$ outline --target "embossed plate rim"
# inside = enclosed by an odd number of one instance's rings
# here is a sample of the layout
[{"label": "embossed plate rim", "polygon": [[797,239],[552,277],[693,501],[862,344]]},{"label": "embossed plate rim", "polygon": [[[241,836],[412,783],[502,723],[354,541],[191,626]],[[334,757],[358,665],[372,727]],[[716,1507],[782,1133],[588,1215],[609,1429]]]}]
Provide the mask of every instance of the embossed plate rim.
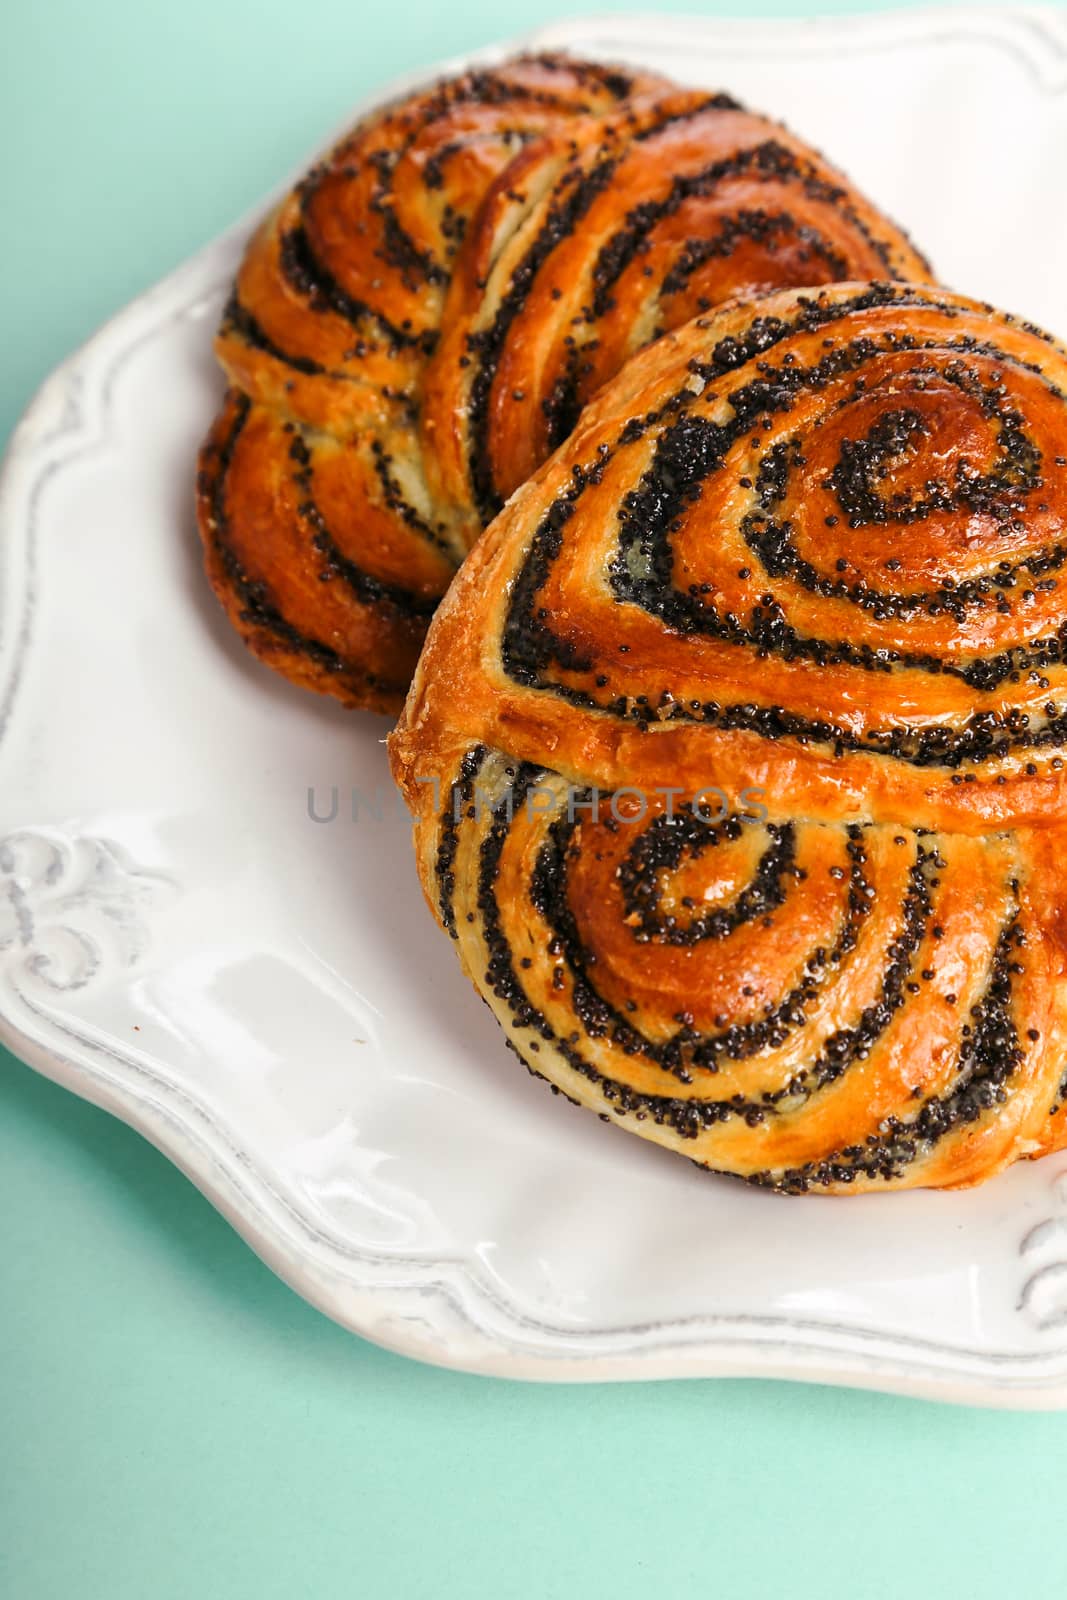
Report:
[{"label": "embossed plate rim", "polygon": [[[962,1403],[1050,1409],[1067,1406],[1067,1343],[1027,1353],[972,1349],[809,1318],[726,1315],[576,1332],[519,1315],[466,1257],[410,1256],[362,1249],[317,1229],[289,1203],[242,1150],[239,1134],[154,1070],[149,1059],[107,1041],[9,1011],[0,995],[0,1039],[39,1072],[123,1119],[152,1142],[192,1180],[275,1272],[312,1303],[350,1329],[399,1352],[442,1365],[502,1376],[580,1381],[681,1376],[770,1376],[873,1388]],[[225,281],[249,220],[244,218],[116,316],[46,381],[12,436],[0,479],[0,742],[31,645],[36,573],[32,529],[40,496],[50,477],[109,442],[111,384],[129,355]],[[1059,93],[1067,84],[1067,17],[1037,10],[939,10],[790,22],[605,15],[558,24],[396,80],[356,112],[473,62],[490,63],[518,48],[562,48],[593,35],[609,55],[613,44],[634,49],[650,31],[746,45],[834,52],[874,36],[904,44],[975,33],[1024,57],[1045,91]],[[1067,1172],[1049,1170],[1060,1211],[1030,1230],[1019,1247],[1024,1260],[1067,1233]],[[1042,1270],[1067,1270],[1067,1263],[1053,1262]],[[9,614],[17,591],[18,620]]]}]

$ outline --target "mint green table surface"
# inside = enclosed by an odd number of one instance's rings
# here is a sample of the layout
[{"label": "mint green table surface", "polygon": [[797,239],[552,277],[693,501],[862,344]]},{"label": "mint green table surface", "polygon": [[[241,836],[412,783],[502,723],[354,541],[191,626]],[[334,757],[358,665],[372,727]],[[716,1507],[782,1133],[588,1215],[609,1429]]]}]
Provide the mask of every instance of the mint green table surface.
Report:
[{"label": "mint green table surface", "polygon": [[[858,1393],[752,1381],[549,1388],[456,1376],[390,1356],[333,1326],[279,1283],[181,1176],[135,1134],[37,1077],[0,1050],[0,1596],[4,1600],[340,1600],[546,1600],[558,1596],[822,1600],[1063,1593],[1067,1417],[958,1410]],[[3,177],[0,428],[5,434],[45,373],[101,321],[254,202],[383,78],[568,12],[560,0],[238,0],[44,0],[4,8],[0,44],[0,160]],[[734,2],[730,9],[785,15],[790,4]]]}]

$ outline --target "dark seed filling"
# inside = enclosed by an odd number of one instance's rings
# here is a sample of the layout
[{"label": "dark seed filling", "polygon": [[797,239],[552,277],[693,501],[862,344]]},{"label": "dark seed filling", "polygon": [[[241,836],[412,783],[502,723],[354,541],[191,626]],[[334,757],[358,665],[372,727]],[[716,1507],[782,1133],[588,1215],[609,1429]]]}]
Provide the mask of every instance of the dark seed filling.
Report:
[{"label": "dark seed filling", "polygon": [[301,227],[289,230],[282,238],[280,256],[283,273],[294,289],[307,300],[312,310],[333,312],[358,329],[363,329],[369,321],[394,349],[418,347],[426,354],[431,353],[436,337],[433,329],[418,333],[395,325],[380,312],[342,290],[330,272],[314,253],[305,229]]},{"label": "dark seed filling", "polygon": [[542,409],[546,419],[549,446],[553,451],[568,438],[576,426],[581,410],[580,385],[582,375],[580,371],[581,349],[575,340],[568,345],[563,367],[548,396],[542,403]]},{"label": "dark seed filling", "polygon": [[[686,1026],[664,1044],[653,1044],[599,994],[595,984],[595,959],[583,947],[567,898],[568,864],[574,859],[573,824],[555,824],[538,863],[531,897],[553,929],[572,974],[574,1005],[589,1038],[609,1036],[626,1054],[642,1056],[691,1083],[693,1068],[717,1073],[721,1059],[743,1060],[769,1048],[780,1048],[807,1020],[806,1010],[857,943],[862,922],[873,909],[876,891],[863,872],[866,861],[862,827],[849,828],[846,847],[849,865],[845,920],[831,949],[818,948],[809,956],[801,982],[757,1022],[730,1025],[710,1035]],[[900,914],[901,933],[888,949],[879,1000],[864,1011],[855,1027],[838,1030],[826,1040],[821,1055],[793,1077],[783,1089],[763,1094],[756,1103],[737,1096],[728,1102],[694,1102],[706,1124],[707,1106],[714,1106],[713,1121],[737,1112],[752,1118],[785,1099],[809,1094],[840,1077],[852,1062],[866,1058],[904,1000],[904,986],[930,914],[929,879],[936,855],[919,847]],[[765,858],[719,937],[726,937],[754,915],[762,916],[786,900],[782,880],[772,881]],[[790,857],[795,844],[792,830],[770,829],[773,854],[784,846]]]},{"label": "dark seed filling", "polygon": [[381,442],[375,439],[371,445],[375,468],[385,504],[413,530],[446,554],[452,554],[451,548],[438,528],[432,527],[407,500],[393,472],[391,459]]},{"label": "dark seed filling", "polygon": [[[431,254],[414,243],[396,217],[394,187],[396,168],[430,126],[464,106],[515,107],[517,136],[523,136],[522,115],[532,107],[566,116],[592,113],[590,103],[514,82],[490,70],[476,70],[458,78],[440,82],[415,111],[405,106],[384,120],[381,132],[382,143],[364,157],[374,170],[377,182],[372,204],[383,219],[388,260],[411,278],[422,278],[432,283],[444,283],[447,273]],[[617,100],[629,95],[633,81],[623,72],[590,63],[544,54],[519,56],[517,64],[534,63],[547,71],[567,74],[593,89],[604,89]],[[442,186],[442,164],[463,148],[464,142],[456,140],[440,149],[423,170],[423,184],[432,191]],[[318,167],[307,174],[300,187],[302,201],[308,203],[324,170]],[[403,139],[393,141],[398,122],[405,129]],[[500,138],[504,130],[497,129],[490,137]]]},{"label": "dark seed filling", "polygon": [[300,494],[299,514],[309,531],[312,544],[324,560],[319,576],[323,582],[339,577],[362,603],[387,608],[397,615],[408,617],[430,617],[436,606],[436,599],[423,599],[401,587],[383,582],[365,571],[343,553],[337,545],[314,498],[312,482],[312,453],[303,437],[295,432],[290,445],[290,457],[294,467],[294,482]]},{"label": "dark seed filling", "polygon": [[[325,374],[328,370],[313,359],[288,352],[271,339],[254,316],[242,305],[235,290],[228,300],[222,319],[222,331],[232,331],[242,338],[244,342],[305,375],[314,376]],[[331,372],[329,376],[342,379],[347,376],[339,372]]]},{"label": "dark seed filling", "polygon": [[[230,431],[215,453],[215,473],[209,476],[207,486],[210,492],[210,530],[213,545],[234,590],[242,602],[241,620],[270,633],[289,648],[304,655],[329,672],[342,676],[349,675],[349,666],[334,650],[320,641],[305,635],[284,617],[263,581],[250,579],[233,550],[226,498],[227,480],[239,437],[245,425],[251,406],[248,396],[239,395],[235,402],[235,415]],[[391,688],[373,674],[366,674],[360,679],[369,687]]]},{"label": "dark seed filling", "polygon": [[660,295],[668,297],[684,289],[692,275],[710,259],[729,259],[741,242],[749,241],[772,248],[794,237],[822,261],[829,276],[836,281],[843,281],[848,275],[848,263],[840,253],[834,250],[814,227],[800,224],[788,212],[745,209],[724,218],[715,233],[687,241],[660,285]]},{"label": "dark seed filling", "polygon": [[572,235],[598,194],[611,182],[619,160],[612,155],[596,164],[584,175],[573,172],[561,198],[553,204],[539,232],[515,270],[489,327],[469,337],[470,353],[476,363],[468,397],[469,465],[476,506],[487,524],[503,504],[494,482],[488,436],[490,395],[498,361],[511,325],[520,313],[539,270],[558,243]]},{"label": "dark seed filling", "polygon": [[[466,106],[514,107],[514,128],[475,129],[468,138],[522,141],[552,113],[567,116],[592,114],[593,105],[582,96],[583,88],[618,99],[629,94],[633,80],[624,72],[549,54],[519,58],[563,79],[559,91],[525,85],[491,71],[476,71],[439,85],[414,111],[404,103],[384,116],[375,148],[357,150],[364,130],[354,132],[349,165],[344,165],[346,145],[306,174],[297,189],[302,221],[284,232],[279,242],[279,271],[312,312],[336,314],[353,328],[355,336],[344,361],[353,361],[385,346],[392,356],[407,349],[428,358],[436,344],[437,330],[396,323],[379,308],[347,293],[314,248],[305,222],[319,186],[329,176],[355,177],[362,161],[373,174],[374,190],[370,203],[382,224],[382,256],[411,290],[424,286],[438,298],[448,279],[448,265],[412,238],[398,217],[394,187],[399,164],[434,122]],[[303,633],[284,616],[265,582],[249,578],[234,553],[226,507],[226,481],[238,437],[248,415],[249,401],[241,396],[233,430],[216,454],[217,472],[211,473],[212,542],[242,605],[241,618],[339,677],[350,675],[350,666],[332,646]],[[321,579],[343,581],[363,603],[389,608],[402,617],[426,617],[434,605],[402,587],[377,580],[341,552],[314,501],[306,440],[298,436],[291,451],[302,496],[299,510],[322,561]],[[356,369],[338,370],[278,342],[242,302],[235,287],[224,311],[221,328],[298,374],[347,382],[362,381]],[[440,527],[431,527],[404,496],[384,447],[373,445],[374,460],[384,502],[416,533],[447,553],[454,554]],[[448,260],[462,238],[467,219],[445,205],[439,222]],[[428,193],[443,181],[443,162],[463,148],[463,139],[439,151],[436,164],[429,163],[424,181]],[[408,394],[382,388],[383,399],[397,403],[410,424],[415,422],[414,399]],[[370,671],[358,675],[362,685],[396,691]]]},{"label": "dark seed filling", "polygon": [[757,865],[755,876],[731,905],[716,908],[681,924],[675,916],[660,913],[660,879],[662,872],[676,869],[684,858],[696,859],[725,839],[737,839],[744,825],[733,817],[714,824],[688,811],[673,817],[661,815],[642,833],[619,869],[625,911],[638,942],[654,942],[675,945],[693,945],[707,939],[724,939],[738,927],[778,908],[785,898],[784,880],[793,868],[795,856],[795,830],[792,825],[767,825],[771,841]]},{"label": "dark seed filling", "polygon": [[[591,324],[610,308],[612,292],[625,269],[646,246],[651,232],[693,197],[705,197],[735,178],[798,186],[803,196],[834,209],[873,248],[887,272],[891,270],[891,251],[849,204],[847,190],[826,180],[777,141],[772,139],[710,164],[698,173],[677,175],[667,196],[632,207],[619,231],[602,246],[593,269],[593,297],[585,319]],[[609,183],[625,155],[611,154],[583,175],[571,172],[541,231],[516,270],[490,327],[470,337],[470,353],[477,363],[469,391],[469,464],[476,505],[487,523],[500,508],[501,498],[495,487],[488,436],[489,399],[496,370],[509,329],[525,303],[540,268],[561,241],[574,233],[596,195]],[[701,263],[714,256],[728,257],[744,239],[773,244],[790,232],[823,261],[832,277],[847,277],[847,262],[812,228],[800,225],[789,215],[749,207],[724,220],[716,235],[687,242],[663,284],[662,294],[676,293]],[[575,340],[565,369],[547,403],[552,448],[557,447],[572,429],[578,413],[576,360],[580,347]],[[716,110],[738,110],[729,96],[720,95],[686,111],[660,117],[634,135],[635,142],[650,139],[675,122]]]},{"label": "dark seed filling", "polygon": [[[411,288],[422,282],[440,291],[449,280],[448,266],[413,241],[397,217],[393,187],[396,167],[430,125],[464,105],[516,106],[516,135],[521,137],[523,108],[534,107],[567,115],[590,113],[591,107],[583,101],[516,84],[490,71],[476,71],[437,86],[414,115],[404,109],[385,118],[381,145],[364,156],[378,180],[370,203],[382,220],[385,258]],[[303,225],[283,236],[280,256],[282,273],[313,310],[334,312],[362,332],[372,329],[395,351],[412,347],[429,356],[437,341],[435,328],[418,331],[398,326],[376,308],[347,294],[314,252]],[[311,358],[288,352],[271,338],[234,292],[222,321],[252,346],[306,375],[319,375],[328,371]],[[630,93],[631,80],[623,73],[589,64],[546,55],[519,59],[535,62],[547,71],[565,72],[618,98]],[[304,215],[329,167],[321,164],[311,169],[297,188]],[[439,151],[436,169],[430,162],[423,180],[431,192],[441,181],[441,164],[450,151]],[[441,222],[444,235],[462,234],[463,218],[452,215]],[[398,122],[405,127],[404,137],[390,147]],[[351,375],[333,370],[329,375],[341,380]]]},{"label": "dark seed filling", "polygon": [[[907,985],[931,915],[930,885],[943,862],[934,849],[919,848],[901,909],[898,932],[889,945],[880,995],[851,1027],[838,1030],[826,1040],[821,1054],[784,1086],[754,1101],[737,1094],[728,1100],[690,1100],[641,1093],[601,1073],[578,1049],[579,1032],[561,1037],[527,995],[502,926],[494,889],[502,852],[516,810],[521,810],[530,786],[545,776],[540,768],[520,767],[508,797],[496,806],[481,845],[478,902],[487,954],[486,984],[509,1008],[514,1029],[532,1029],[537,1039],[554,1046],[570,1066],[599,1087],[618,1113],[651,1118],[688,1138],[736,1115],[755,1125],[773,1114],[784,1099],[794,1102],[839,1079],[854,1061],[866,1060],[909,993]],[[848,829],[849,883],[846,920],[833,950],[816,949],[807,962],[804,982],[774,1013],[747,1028],[737,1025],[718,1035],[702,1035],[685,1026],[667,1044],[653,1045],[595,991],[589,974],[595,963],[582,945],[566,903],[568,834],[574,827],[561,819],[552,825],[531,886],[531,897],[554,931],[550,949],[571,974],[574,1014],[588,1038],[610,1037],[614,1045],[631,1055],[641,1054],[688,1083],[694,1066],[715,1072],[719,1056],[741,1058],[785,1042],[791,1030],[804,1024],[804,1004],[815,998],[820,985],[855,944],[862,919],[870,913],[874,890],[864,876],[863,827]],[[455,928],[451,900],[457,814],[466,812],[484,750],[470,752],[460,779],[459,798],[451,794],[442,817],[442,847],[438,875],[444,914]],[[933,1140],[932,1121],[927,1118],[925,1138]]]},{"label": "dark seed filling", "polygon": [[740,111],[745,108],[728,93],[718,92],[707,97],[698,103],[659,120],[655,124],[638,131],[635,136],[635,142],[643,142],[657,135],[667,127],[694,120],[710,111]]},{"label": "dark seed filling", "polygon": [[[796,185],[807,198],[826,205],[845,219],[849,227],[873,248],[886,272],[891,272],[891,254],[887,243],[876,238],[848,202],[847,190],[826,182],[809,163],[800,160],[778,141],[771,139],[713,163],[695,174],[678,174],[666,196],[659,200],[641,203],[628,213],[625,226],[603,246],[594,269],[595,298],[593,304],[594,315],[602,315],[608,306],[612,288],[636,256],[653,230],[692,198],[705,198],[725,183],[740,177],[771,183]],[[838,257],[842,276],[847,272],[846,264]]]},{"label": "dark seed filling", "polygon": [[450,787],[449,795],[443,809],[435,865],[438,888],[438,901],[443,924],[453,939],[458,937],[453,900],[455,887],[454,864],[459,842],[459,827],[473,796],[475,780],[487,753],[483,746],[475,746],[464,756],[456,779]]},{"label": "dark seed filling", "polygon": [[[495,888],[506,838],[531,786],[551,775],[538,767],[521,765],[505,798],[496,804],[479,850],[478,904],[487,959],[485,984],[510,1011],[512,1028],[534,1034],[521,1045],[507,1041],[520,1058],[548,1043],[575,1070],[598,1087],[616,1115],[651,1120],[689,1138],[737,1115],[754,1127],[776,1113],[783,1098],[794,1103],[841,1077],[852,1062],[866,1059],[910,994],[934,977],[933,969],[916,970],[916,957],[931,923],[933,890],[946,863],[935,847],[913,833],[916,850],[896,934],[886,949],[886,965],[879,999],[862,1011],[856,1024],[830,1035],[820,1055],[781,1089],[753,1102],[738,1094],[726,1101],[687,1100],[641,1093],[601,1073],[579,1050],[580,1031],[561,1036],[526,993],[502,924]],[[1024,1056],[1014,1015],[1013,982],[1026,941],[1016,903],[997,938],[984,991],[961,1029],[955,1076],[946,1092],[923,1101],[912,1118],[888,1117],[875,1135],[802,1167],[755,1173],[745,1181],[791,1193],[855,1182],[860,1177],[895,1181],[947,1136],[1002,1105]],[[589,974],[595,963],[583,949],[566,902],[567,866],[574,853],[574,824],[561,817],[549,826],[531,886],[531,898],[552,929],[550,951],[571,976],[575,1017],[589,1039],[609,1037],[622,1050],[651,1057],[689,1083],[693,1064],[715,1071],[713,1041],[684,1026],[668,1045],[654,1047],[594,991]],[[800,992],[786,1000],[793,1011],[755,1025],[754,1040],[742,1043],[738,1026],[719,1037],[721,1052],[736,1058],[785,1041],[790,1027],[803,1024],[803,1004],[815,998],[818,985],[855,944],[863,917],[869,916],[875,891],[865,876],[864,825],[846,829],[849,866],[848,913],[834,949],[813,951]],[[470,803],[487,751],[479,746],[468,753],[442,811],[438,862],[442,914],[454,935],[454,867],[460,819],[474,815]],[[676,865],[685,856],[688,827],[683,825],[678,846],[659,840],[648,848],[665,866]],[[636,880],[652,867],[639,858],[628,888],[640,898]],[[781,846],[786,829],[771,832],[772,850]]]},{"label": "dark seed filling", "polygon": [[[783,363],[729,394],[734,416],[722,424],[693,412],[694,394],[685,388],[650,418],[630,420],[593,466],[574,468],[572,482],[543,516],[513,589],[502,643],[503,665],[514,681],[641,725],[668,719],[693,721],[847,751],[879,753],[919,767],[950,769],[997,760],[1015,750],[1055,747],[1067,741],[1067,705],[1049,700],[1040,719],[1015,709],[978,712],[960,724],[897,725],[871,730],[861,737],[827,719],[805,718],[782,706],[674,700],[665,708],[636,697],[604,703],[589,692],[548,678],[552,668],[575,673],[592,669],[550,628],[537,598],[563,548],[564,530],[587,486],[598,481],[615,450],[635,441],[652,422],[679,413],[657,442],[653,463],[619,510],[619,553],[610,574],[615,597],[660,618],[675,634],[705,634],[780,660],[855,666],[870,672],[910,671],[959,677],[977,690],[989,690],[1067,662],[1067,619],[1051,634],[968,661],[952,661],[921,653],[802,636],[788,623],[775,596],[765,593],[746,618],[714,612],[700,594],[674,589],[671,533],[735,441],[749,436],[760,417],[791,410],[795,396],[862,367],[881,351],[914,350],[920,371],[929,370],[929,351],[952,352],[938,376],[981,395],[983,409],[996,425],[1000,460],[993,472],[961,476],[953,485],[934,485],[925,501],[900,507],[906,520],[965,505],[1015,519],[1024,508],[1022,497],[1041,487],[1040,452],[998,390],[985,390],[966,363],[968,354],[1009,361],[997,348],[965,335],[937,346],[889,333],[878,342],[864,337],[839,346],[809,369]],[[785,572],[817,593],[850,601],[880,617],[912,614],[920,607],[959,616],[973,605],[997,603],[1021,583],[1047,588],[1067,558],[1067,549],[1058,543],[952,589],[917,596],[865,590],[825,577],[800,560],[790,542],[790,528],[768,514],[784,495],[799,447],[792,439],[766,452],[756,493],[769,510],[748,516],[743,526],[748,545],[770,577]],[[756,318],[742,337],[724,338],[697,372],[710,381],[766,353],[793,334],[820,330],[852,312],[889,303],[933,307],[951,319],[957,310],[917,290],[880,285],[842,302],[803,301],[791,320]],[[891,514],[871,490],[878,464],[892,448],[908,448],[915,437],[915,417],[899,407],[839,465],[838,488],[859,524]]]},{"label": "dark seed filling", "polygon": [[[887,462],[904,456],[927,427],[920,414],[906,407],[884,413],[862,440],[845,440],[830,482],[852,529],[893,521],[906,524],[957,511],[982,511],[995,517],[1007,530],[1025,513],[1025,496],[1042,487],[1039,450],[1025,432],[1018,412],[1003,403],[999,391],[974,379],[961,362],[953,362],[938,376],[982,398],[982,412],[996,423],[999,461],[995,471],[980,474],[959,464],[955,483],[928,481],[923,499],[900,494],[887,504],[879,492],[878,477]],[[923,610],[932,616],[947,614],[962,622],[970,609],[987,604],[990,596],[1004,595],[1026,581],[1059,569],[1067,558],[1067,547],[1056,544],[1015,563],[999,562],[994,572],[935,591],[896,593],[825,576],[799,557],[791,544],[792,526],[769,515],[786,497],[792,472],[804,463],[800,439],[793,438],[772,446],[761,462],[755,485],[761,511],[747,515],[741,524],[746,540],[769,576],[787,575],[810,591],[826,598],[843,599],[873,613],[877,621],[893,616],[905,618]],[[991,686],[989,660],[980,663],[976,687]],[[1001,682],[1016,667],[1010,652],[1000,659]],[[941,670],[967,678],[968,669],[942,662]],[[899,655],[897,659],[921,663],[923,658]],[[923,366],[915,370],[933,375],[934,369]]]},{"label": "dark seed filling", "polygon": [[1018,922],[1013,918],[1000,933],[984,995],[974,1010],[974,1024],[963,1037],[954,1082],[946,1094],[927,1100],[913,1119],[887,1118],[885,1129],[859,1145],[847,1146],[824,1160],[776,1173],[758,1173],[747,1179],[750,1183],[794,1194],[834,1184],[849,1184],[861,1177],[894,1181],[948,1134],[977,1121],[1008,1098],[1008,1085],[1024,1058],[1012,1009],[1013,972],[1020,969],[1018,950],[1026,941]]},{"label": "dark seed filling", "polygon": [[429,252],[417,246],[397,218],[392,190],[392,179],[397,160],[396,153],[384,149],[369,154],[368,161],[376,172],[378,183],[369,203],[381,220],[383,233],[382,256],[386,263],[398,271],[406,287],[415,288],[420,282],[440,286],[448,282],[448,274],[445,267],[437,263]]}]

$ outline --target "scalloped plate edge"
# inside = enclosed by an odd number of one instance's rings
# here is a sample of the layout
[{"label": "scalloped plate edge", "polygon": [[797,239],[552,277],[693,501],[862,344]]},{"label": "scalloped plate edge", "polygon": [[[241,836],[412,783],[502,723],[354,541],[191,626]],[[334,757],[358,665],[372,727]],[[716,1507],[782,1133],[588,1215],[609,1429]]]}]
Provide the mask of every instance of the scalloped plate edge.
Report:
[{"label": "scalloped plate edge", "polygon": [[[471,1261],[366,1253],[315,1231],[250,1163],[237,1138],[190,1096],[154,1073],[148,1060],[29,1014],[13,995],[0,995],[0,1042],[44,1076],[118,1117],[148,1139],[191,1180],[274,1272],[313,1305],[355,1333],[399,1353],[441,1366],[505,1377],[561,1381],[610,1381],[678,1377],[771,1377],[867,1388],[955,1403],[1030,1409],[1067,1409],[1067,1345],[1032,1355],[959,1349],[870,1329],[788,1318],[725,1316],[577,1333],[524,1319],[496,1295]],[[32,635],[36,577],[32,533],[39,495],[50,477],[107,440],[110,384],[123,361],[141,342],[190,311],[225,281],[256,208],[120,312],[45,380],[11,437],[0,475],[0,738],[15,701]],[[563,48],[593,38],[604,53],[639,46],[650,30],[757,49],[773,28],[776,45],[826,52],[876,38],[908,43],[976,33],[1024,58],[1042,87],[1055,94],[1067,87],[1067,16],[1045,10],[937,10],[786,22],[610,15],[561,22],[397,79],[359,105],[340,125],[445,73],[527,48]]]}]

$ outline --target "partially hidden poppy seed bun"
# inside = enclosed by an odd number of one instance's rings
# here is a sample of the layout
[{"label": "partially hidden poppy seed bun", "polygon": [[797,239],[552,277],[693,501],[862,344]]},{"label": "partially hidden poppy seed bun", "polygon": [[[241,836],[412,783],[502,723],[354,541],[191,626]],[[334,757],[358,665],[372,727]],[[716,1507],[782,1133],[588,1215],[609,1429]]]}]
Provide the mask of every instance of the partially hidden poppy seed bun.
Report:
[{"label": "partially hidden poppy seed bun", "polygon": [[812,150],[766,118],[743,111],[727,96],[680,89],[650,74],[540,55],[459,76],[372,115],[315,167],[258,230],[245,254],[216,344],[231,389],[202,451],[198,503],[209,576],[232,621],[255,653],[295,681],[355,705],[398,711],[431,613],[459,563],[504,499],[567,436],[587,398],[639,347],[702,310],[740,293],[847,278],[926,278],[929,268],[904,237]]},{"label": "partially hidden poppy seed bun", "polygon": [[784,293],[701,317],[638,355],[592,402],[568,443],[513,497],[478,544],[435,617],[390,754],[413,816],[420,875],[430,904],[521,1058],[571,1098],[710,1168],[790,1191],[965,1185],[1067,1142],[1067,537],[1067,352],[1032,326],[938,289],[880,283]]}]

